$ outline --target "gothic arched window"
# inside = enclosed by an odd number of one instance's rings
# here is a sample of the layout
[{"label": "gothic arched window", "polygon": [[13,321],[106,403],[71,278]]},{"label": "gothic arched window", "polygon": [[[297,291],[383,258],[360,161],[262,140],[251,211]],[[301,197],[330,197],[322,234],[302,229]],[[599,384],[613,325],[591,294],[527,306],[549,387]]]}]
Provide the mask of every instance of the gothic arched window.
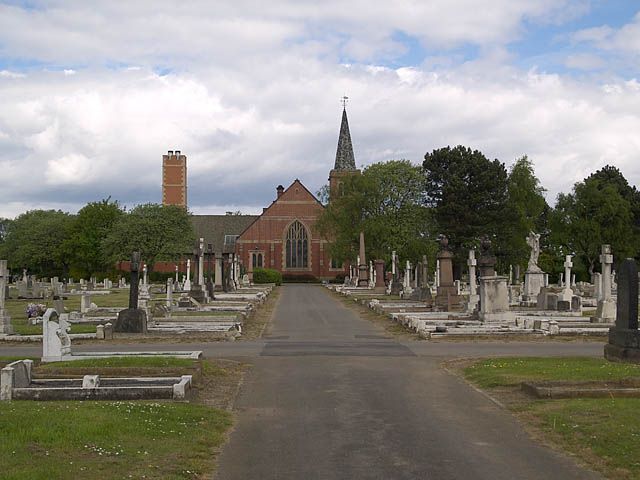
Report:
[{"label": "gothic arched window", "polygon": [[307,268],[308,264],[308,238],[306,229],[302,223],[296,220],[289,227],[286,238],[286,268]]}]

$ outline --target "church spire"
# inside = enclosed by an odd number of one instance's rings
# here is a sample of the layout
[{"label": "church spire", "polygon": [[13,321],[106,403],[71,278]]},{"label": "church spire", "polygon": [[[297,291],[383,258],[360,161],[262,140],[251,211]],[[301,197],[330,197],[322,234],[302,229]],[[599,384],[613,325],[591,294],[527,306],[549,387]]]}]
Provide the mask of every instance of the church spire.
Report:
[{"label": "church spire", "polygon": [[334,170],[338,171],[351,170],[356,170],[355,161],[351,139],[346,111],[346,96],[343,103],[343,111],[337,149]]}]

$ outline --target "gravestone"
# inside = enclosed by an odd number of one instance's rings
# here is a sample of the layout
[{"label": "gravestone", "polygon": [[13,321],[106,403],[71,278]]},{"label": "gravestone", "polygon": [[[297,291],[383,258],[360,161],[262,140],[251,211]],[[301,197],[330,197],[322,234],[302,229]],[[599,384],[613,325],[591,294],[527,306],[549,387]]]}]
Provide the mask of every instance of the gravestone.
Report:
[{"label": "gravestone", "polygon": [[479,295],[477,294],[476,277],[476,269],[477,261],[475,257],[475,250],[470,250],[467,262],[469,274],[469,283],[470,293],[466,308],[467,313],[473,313],[477,308],[479,301]]},{"label": "gravestone", "polygon": [[375,265],[375,280],[374,293],[384,293],[386,288],[384,278],[384,267],[385,263],[384,260],[376,259],[374,263]]},{"label": "gravestone", "polygon": [[203,260],[204,246],[204,239],[200,238],[196,243],[193,251],[195,268],[194,280],[189,291],[190,297],[200,303],[205,303],[204,274],[203,270],[204,266]]},{"label": "gravestone", "polygon": [[613,257],[610,245],[604,244],[602,247],[600,258],[602,269],[602,285],[600,293],[601,298],[598,302],[595,316],[590,318],[592,323],[613,323],[616,315],[616,304],[612,297],[612,281],[611,270],[613,263]]},{"label": "gravestone", "polygon": [[49,307],[43,316],[43,348],[42,361],[59,361],[71,355],[71,341],[68,333],[70,329],[68,322],[59,316],[57,311]]},{"label": "gravestone", "polygon": [[399,272],[398,257],[396,251],[392,251],[392,279],[389,286],[389,291],[390,295],[399,295],[402,290],[402,284],[399,280]]},{"label": "gravestone", "polygon": [[453,253],[448,250],[448,238],[443,235],[440,240],[440,244],[441,248],[437,255],[439,270],[439,276],[436,299],[435,300],[437,307],[443,310],[448,311],[452,305],[458,305],[460,300],[457,294],[457,289],[454,283],[453,274]]},{"label": "gravestone", "polygon": [[634,259],[625,259],[618,270],[618,285],[615,326],[609,329],[609,341],[604,350],[604,357],[611,361],[618,361],[640,363],[640,332],[638,328],[638,271]]},{"label": "gravestone", "polygon": [[529,261],[525,275],[524,290],[522,296],[523,302],[530,303],[535,303],[542,287],[546,285],[545,280],[545,274],[537,264],[540,252],[540,247],[539,242],[540,234],[536,234],[532,230],[526,240],[531,249]]},{"label": "gravestone", "polygon": [[14,332],[10,317],[5,309],[6,293],[6,287],[8,283],[9,275],[7,268],[7,260],[0,260],[0,334],[13,334]]},{"label": "gravestone", "polygon": [[133,252],[131,259],[131,275],[129,303],[129,308],[119,312],[117,319],[114,325],[114,331],[121,333],[147,333],[147,316],[145,311],[138,308],[138,288],[140,261],[140,252]]},{"label": "gravestone", "polygon": [[369,281],[369,273],[367,267],[366,259],[365,254],[365,243],[364,232],[360,231],[359,248],[359,266],[358,264],[359,271],[358,282],[358,286],[363,287],[368,287]]}]

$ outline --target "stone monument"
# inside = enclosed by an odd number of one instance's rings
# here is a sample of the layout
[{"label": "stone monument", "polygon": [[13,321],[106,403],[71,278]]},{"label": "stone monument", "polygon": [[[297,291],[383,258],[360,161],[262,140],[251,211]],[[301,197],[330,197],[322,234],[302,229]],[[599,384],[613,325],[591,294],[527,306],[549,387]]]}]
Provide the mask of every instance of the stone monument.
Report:
[{"label": "stone monument", "polygon": [[11,324],[11,318],[5,308],[6,295],[8,283],[9,275],[7,268],[7,260],[0,260],[0,334],[14,334],[13,326]]},{"label": "stone monument", "polygon": [[398,257],[395,250],[392,253],[392,278],[390,286],[390,295],[399,295],[402,290],[402,284],[399,280],[399,274]]},{"label": "stone monument", "polygon": [[375,278],[374,293],[384,293],[386,289],[385,285],[384,276],[384,267],[385,263],[384,260],[376,259],[374,263],[375,265]]},{"label": "stone monument", "polygon": [[440,309],[448,311],[451,305],[459,303],[459,297],[457,294],[457,289],[454,283],[453,274],[453,253],[448,250],[448,246],[449,242],[447,237],[443,235],[440,239],[440,250],[437,255],[439,276],[436,299],[435,300],[436,306]]},{"label": "stone monument", "polygon": [[525,275],[524,290],[522,296],[523,303],[536,303],[538,295],[545,282],[545,275],[541,268],[537,264],[540,252],[540,243],[539,245],[540,234],[536,234],[532,230],[526,240],[528,245],[531,249],[529,261]]},{"label": "stone monument", "polygon": [[363,287],[368,287],[369,281],[369,274],[365,254],[365,243],[364,232],[360,231],[359,248],[359,266],[358,264],[359,271],[358,282],[358,286]]},{"label": "stone monument", "polygon": [[469,256],[467,261],[469,276],[469,288],[470,292],[469,297],[466,308],[467,313],[473,313],[477,308],[479,301],[479,295],[477,294],[476,273],[476,269],[477,261],[475,257],[475,250],[469,250]]},{"label": "stone monument", "polygon": [[204,246],[204,239],[200,238],[196,243],[194,250],[193,249],[195,267],[194,280],[189,291],[189,295],[195,300],[200,303],[205,303],[204,276],[203,268],[204,266],[203,260]]},{"label": "stone monument", "polygon": [[638,328],[638,271],[634,259],[625,259],[618,270],[618,285],[615,326],[609,330],[609,342],[604,348],[604,355],[607,360],[640,363],[640,332]]},{"label": "stone monument", "polygon": [[42,361],[60,361],[67,357],[71,356],[71,341],[68,333],[71,328],[65,319],[59,318],[58,312],[52,308],[48,308],[43,317],[43,348]]},{"label": "stone monument", "polygon": [[114,331],[121,333],[147,333],[147,316],[144,310],[138,308],[138,290],[140,262],[141,259],[140,252],[133,252],[131,259],[131,280],[130,285],[129,308],[120,311],[114,325]]},{"label": "stone monument", "polygon": [[513,323],[516,317],[509,309],[508,277],[504,276],[497,276],[495,272],[496,257],[491,254],[491,241],[485,237],[481,242],[481,256],[479,261],[480,267],[479,291],[480,305],[478,316],[481,321],[487,323],[496,322],[503,323]]},{"label": "stone monument", "polygon": [[613,257],[610,245],[602,245],[600,260],[602,268],[601,284],[600,299],[597,304],[596,315],[590,319],[592,323],[614,323],[616,316],[616,304],[612,297],[612,277],[611,273],[613,261]]}]

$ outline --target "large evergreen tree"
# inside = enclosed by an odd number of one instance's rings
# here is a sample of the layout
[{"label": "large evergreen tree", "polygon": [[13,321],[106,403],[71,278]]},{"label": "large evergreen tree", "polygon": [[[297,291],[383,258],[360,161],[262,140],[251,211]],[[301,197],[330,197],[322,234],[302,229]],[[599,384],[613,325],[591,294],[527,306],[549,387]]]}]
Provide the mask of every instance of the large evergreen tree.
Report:
[{"label": "large evergreen tree", "polygon": [[467,254],[466,250],[476,246],[479,238],[485,235],[498,239],[503,234],[505,222],[509,222],[507,172],[505,166],[497,160],[489,160],[479,151],[462,146],[440,148],[425,155],[423,165],[426,182],[426,203],[431,207],[440,233],[446,235],[450,241],[450,246],[457,255],[459,263]]}]

